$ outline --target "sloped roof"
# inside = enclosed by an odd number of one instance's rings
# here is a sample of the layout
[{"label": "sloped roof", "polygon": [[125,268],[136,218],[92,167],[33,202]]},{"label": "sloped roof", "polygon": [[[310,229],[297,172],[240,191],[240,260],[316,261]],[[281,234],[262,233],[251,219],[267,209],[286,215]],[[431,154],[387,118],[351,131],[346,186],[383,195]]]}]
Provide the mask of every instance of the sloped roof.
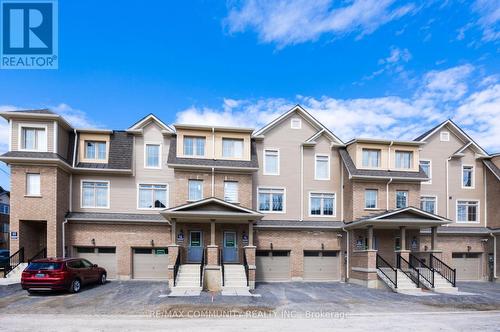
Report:
[{"label": "sloped roof", "polygon": [[483,162],[492,173],[496,176],[499,181],[500,179],[500,169],[490,160],[485,159]]},{"label": "sloped roof", "polygon": [[174,133],[175,131],[169,126],[162,121],[152,113],[150,113],[132,125],[128,130],[129,131],[139,130],[143,128],[143,127],[151,122],[155,122],[156,123],[162,128],[168,132],[170,133]]},{"label": "sloped roof", "polygon": [[[108,163],[96,163],[78,162],[75,168],[84,168],[107,169],[132,169],[133,143],[133,136],[124,131],[115,131],[110,135],[110,139],[109,154]],[[77,150],[79,148],[77,144]],[[77,153],[78,156],[78,150]]]},{"label": "sloped roof", "polygon": [[256,222],[254,227],[257,229],[307,229],[312,230],[333,229],[340,230],[344,225],[344,223],[340,221],[310,221],[288,220],[260,220]]},{"label": "sloped roof", "polygon": [[168,223],[159,213],[149,214],[118,213],[108,213],[86,212],[70,212],[66,215],[66,219],[71,220],[85,221],[98,222],[103,222],[107,221],[114,222],[159,222]]}]

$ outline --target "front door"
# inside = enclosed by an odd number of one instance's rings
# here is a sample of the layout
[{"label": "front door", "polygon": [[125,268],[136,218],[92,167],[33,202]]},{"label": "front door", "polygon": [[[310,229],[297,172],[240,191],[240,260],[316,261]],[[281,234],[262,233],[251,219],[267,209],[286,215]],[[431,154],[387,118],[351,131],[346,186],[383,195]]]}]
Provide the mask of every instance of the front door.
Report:
[{"label": "front door", "polygon": [[223,257],[224,263],[237,263],[239,262],[238,258],[238,254],[237,241],[236,232],[232,231],[225,231],[224,234],[223,253]]},{"label": "front door", "polygon": [[200,231],[190,231],[188,251],[188,253],[187,257],[188,263],[201,263],[203,251],[203,245],[202,232]]}]

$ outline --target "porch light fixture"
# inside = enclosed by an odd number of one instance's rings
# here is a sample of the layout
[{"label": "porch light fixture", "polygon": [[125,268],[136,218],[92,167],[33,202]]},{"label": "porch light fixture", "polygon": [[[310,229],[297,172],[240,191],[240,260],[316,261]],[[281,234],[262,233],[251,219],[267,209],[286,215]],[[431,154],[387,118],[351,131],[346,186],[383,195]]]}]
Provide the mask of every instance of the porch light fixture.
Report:
[{"label": "porch light fixture", "polygon": [[151,246],[154,247],[154,240],[151,240]]},{"label": "porch light fixture", "polygon": [[270,243],[271,252],[273,249],[273,243]]},{"label": "porch light fixture", "polygon": [[321,243],[321,250],[324,251],[324,243]]},{"label": "porch light fixture", "polygon": [[426,251],[428,250],[428,246],[426,244],[424,247],[425,252]]},{"label": "porch light fixture", "polygon": [[95,246],[96,244],[96,242],[94,238],[91,240],[92,245]]},{"label": "porch light fixture", "polygon": [[470,252],[471,251],[471,247],[469,244],[467,247],[467,251]]}]

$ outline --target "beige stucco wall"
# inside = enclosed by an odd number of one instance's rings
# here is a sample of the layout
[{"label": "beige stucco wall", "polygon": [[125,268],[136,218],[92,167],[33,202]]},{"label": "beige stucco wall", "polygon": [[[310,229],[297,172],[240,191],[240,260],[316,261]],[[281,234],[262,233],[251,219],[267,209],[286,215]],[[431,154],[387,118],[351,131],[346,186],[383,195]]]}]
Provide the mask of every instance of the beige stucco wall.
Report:
[{"label": "beige stucco wall", "polygon": [[47,152],[54,152],[54,120],[43,121],[37,120],[24,119],[22,120],[12,120],[12,130],[11,135],[12,151],[16,151],[20,149],[20,126],[32,124],[39,125],[43,125],[47,127]]},{"label": "beige stucco wall", "polygon": [[381,150],[381,154],[380,167],[375,169],[390,170],[402,170],[395,167],[395,157],[396,151],[407,151],[413,153],[413,161],[410,169],[403,169],[406,171],[418,171],[419,162],[419,150],[417,146],[413,146],[397,144],[389,145],[390,144],[372,143],[354,143],[348,146],[347,150],[358,169],[374,169],[370,167],[363,167],[362,161],[363,157],[363,149]]},{"label": "beige stucco wall", "polygon": [[[109,156],[110,142],[110,135],[108,134],[84,133],[80,133],[78,136],[79,145],[78,146],[78,162],[102,163],[108,163]],[[104,160],[90,159],[85,159],[85,141],[97,141],[106,143],[106,156]]]},{"label": "beige stucco wall", "polygon": [[485,168],[486,179],[487,183],[487,226],[493,228],[500,228],[500,208],[499,204],[500,198],[500,182],[489,170]]}]

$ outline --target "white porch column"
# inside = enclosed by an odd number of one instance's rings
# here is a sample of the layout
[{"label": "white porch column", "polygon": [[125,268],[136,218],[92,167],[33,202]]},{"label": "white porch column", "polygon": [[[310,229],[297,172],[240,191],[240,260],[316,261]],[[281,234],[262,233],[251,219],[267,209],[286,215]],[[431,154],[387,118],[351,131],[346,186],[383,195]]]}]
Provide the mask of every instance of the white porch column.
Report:
[{"label": "white porch column", "polygon": [[176,244],[176,223],[175,219],[172,219],[171,226],[171,240],[172,244]]},{"label": "white porch column", "polygon": [[368,250],[373,250],[373,227],[371,224],[367,229],[368,234],[367,235],[368,242],[367,244]]},{"label": "white porch column", "polygon": [[215,240],[215,220],[211,220],[211,241],[210,245],[214,246],[216,241]]},{"label": "white porch column", "polygon": [[400,250],[402,251],[406,250],[406,226],[401,226],[400,229],[400,236],[401,246]]},{"label": "white porch column", "polygon": [[253,246],[253,223],[251,222],[249,223],[248,244],[249,246]]},{"label": "white porch column", "polygon": [[437,247],[437,227],[432,227],[431,230],[431,250],[433,251],[437,250],[436,245]]}]

